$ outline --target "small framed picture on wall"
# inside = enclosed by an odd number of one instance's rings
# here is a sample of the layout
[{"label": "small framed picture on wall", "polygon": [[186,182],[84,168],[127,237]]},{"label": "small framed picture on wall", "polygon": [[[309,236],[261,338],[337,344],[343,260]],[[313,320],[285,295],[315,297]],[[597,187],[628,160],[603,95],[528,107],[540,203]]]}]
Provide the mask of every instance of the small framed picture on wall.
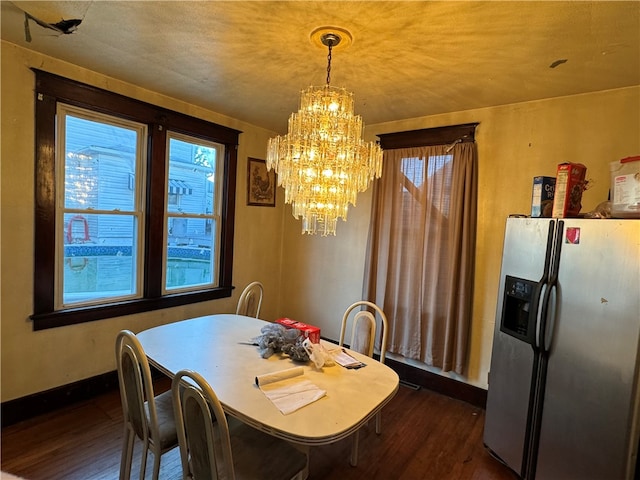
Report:
[{"label": "small framed picture on wall", "polygon": [[274,170],[267,170],[266,165],[267,161],[249,157],[247,165],[247,205],[260,206],[266,206],[275,207],[276,175]]}]

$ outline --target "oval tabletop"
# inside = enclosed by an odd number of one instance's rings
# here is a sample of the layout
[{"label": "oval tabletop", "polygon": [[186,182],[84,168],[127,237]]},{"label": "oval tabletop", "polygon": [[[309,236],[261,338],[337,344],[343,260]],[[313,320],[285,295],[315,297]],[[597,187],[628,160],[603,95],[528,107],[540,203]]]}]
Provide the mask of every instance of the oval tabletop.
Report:
[{"label": "oval tabletop", "polygon": [[[311,362],[303,363],[295,362],[287,356],[276,353],[266,360],[261,357],[257,346],[248,344],[261,333],[261,328],[268,323],[262,320],[233,314],[216,314],[163,325],[136,334],[151,363],[170,377],[184,368],[199,372],[208,381],[228,414],[275,436],[306,445],[323,445],[339,440],[353,433],[393,398],[399,386],[399,377],[391,368],[373,359],[349,350],[349,354],[366,364],[365,368],[349,369],[336,365],[319,369]],[[305,378],[327,393],[324,397],[289,414],[283,415],[254,382],[257,376],[280,371],[302,365]],[[337,348],[337,344],[321,341],[327,349]]]}]

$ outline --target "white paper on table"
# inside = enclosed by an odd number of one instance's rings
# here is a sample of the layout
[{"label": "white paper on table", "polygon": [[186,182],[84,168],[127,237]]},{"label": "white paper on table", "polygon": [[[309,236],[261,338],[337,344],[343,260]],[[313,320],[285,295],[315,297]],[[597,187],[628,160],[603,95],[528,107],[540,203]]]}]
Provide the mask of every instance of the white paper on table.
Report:
[{"label": "white paper on table", "polygon": [[333,352],[333,357],[335,362],[344,367],[364,366],[364,364],[358,360],[353,357],[342,349]]},{"label": "white paper on table", "polygon": [[309,381],[303,378],[304,372],[303,367],[296,367],[285,370],[255,377],[255,382],[261,390],[284,415],[289,414],[305,406],[318,400],[326,395],[326,391],[321,389]]}]

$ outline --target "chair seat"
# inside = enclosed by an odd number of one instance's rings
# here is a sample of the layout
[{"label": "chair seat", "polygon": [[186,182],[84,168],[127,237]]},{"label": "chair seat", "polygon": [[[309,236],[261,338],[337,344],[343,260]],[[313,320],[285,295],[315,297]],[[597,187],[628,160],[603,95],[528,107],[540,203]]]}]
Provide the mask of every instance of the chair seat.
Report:
[{"label": "chair seat", "polygon": [[171,449],[177,445],[178,441],[174,417],[173,401],[171,391],[169,390],[155,397],[155,401],[159,433],[159,441],[161,450]]}]

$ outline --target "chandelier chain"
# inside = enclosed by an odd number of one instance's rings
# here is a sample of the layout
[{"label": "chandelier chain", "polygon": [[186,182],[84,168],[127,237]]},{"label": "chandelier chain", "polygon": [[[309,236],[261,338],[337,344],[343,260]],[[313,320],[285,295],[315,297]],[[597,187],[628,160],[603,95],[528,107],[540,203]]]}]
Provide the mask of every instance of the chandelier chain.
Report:
[{"label": "chandelier chain", "polygon": [[328,42],[328,54],[327,59],[328,63],[327,68],[327,73],[326,84],[329,85],[330,83],[331,62],[332,58],[332,51],[333,43],[330,39]]}]

